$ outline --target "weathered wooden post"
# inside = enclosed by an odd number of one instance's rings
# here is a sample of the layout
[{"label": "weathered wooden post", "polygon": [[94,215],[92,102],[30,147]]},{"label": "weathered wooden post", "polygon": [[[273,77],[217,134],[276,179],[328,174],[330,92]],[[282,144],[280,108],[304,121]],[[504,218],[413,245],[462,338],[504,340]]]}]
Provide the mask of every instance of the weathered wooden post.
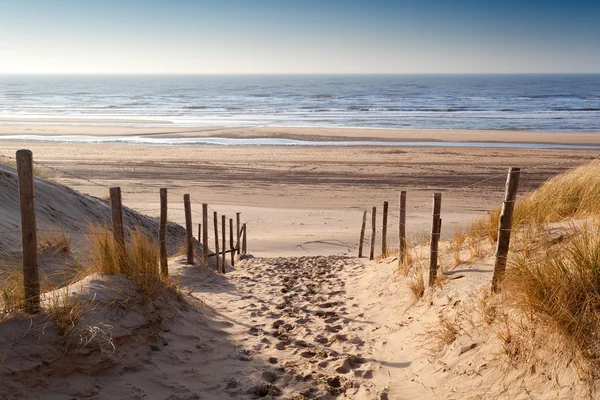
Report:
[{"label": "weathered wooden post", "polygon": [[117,271],[114,272],[119,274],[124,266],[124,262],[126,258],[124,235],[124,229],[122,215],[122,199],[120,187],[113,187],[109,189],[111,206],[111,213],[113,236],[114,244],[118,259]]},{"label": "weathered wooden post", "polygon": [[363,211],[362,224],[360,234],[359,248],[358,251],[358,258],[362,258],[363,254],[364,234],[365,234],[366,220],[367,211],[365,210]]},{"label": "weathered wooden post", "polygon": [[246,223],[243,223],[242,228],[243,232],[242,241],[242,252],[245,256],[247,253],[247,227]]},{"label": "weathered wooden post", "polygon": [[17,150],[16,157],[20,205],[22,240],[23,272],[24,278],[24,293],[25,297],[24,308],[27,313],[33,314],[40,312],[40,287],[38,266],[36,212],[35,210],[34,191],[33,159],[32,152],[28,150]]},{"label": "weathered wooden post", "polygon": [[184,208],[185,212],[186,234],[186,244],[187,264],[193,264],[194,262],[193,234],[193,228],[191,211],[190,194],[184,194]]},{"label": "weathered wooden post", "polygon": [[406,191],[401,191],[400,194],[399,220],[399,237],[398,260],[398,266],[405,262],[407,257],[406,252],[407,243],[406,245]]},{"label": "weathered wooden post", "polygon": [[203,234],[202,238],[203,250],[203,260],[205,264],[208,264],[208,254],[209,250],[208,241],[208,206],[205,202],[202,206],[202,218]]},{"label": "weathered wooden post", "polygon": [[221,216],[222,220],[222,265],[221,263],[222,268],[222,272],[225,273],[226,271],[225,265],[226,263],[226,217],[227,216],[223,215]]},{"label": "weathered wooden post", "polygon": [[159,246],[160,268],[161,274],[164,276],[168,276],[168,258],[166,244],[166,236],[167,214],[168,209],[167,196],[167,188],[160,188],[160,216],[159,239]]},{"label": "weathered wooden post", "polygon": [[440,235],[441,223],[440,215],[441,211],[441,193],[434,193],[433,212],[432,229],[431,233],[430,252],[429,281],[429,285],[430,287],[434,285],[437,277],[438,261],[438,248]]},{"label": "weathered wooden post", "polygon": [[233,224],[233,220],[231,217],[229,220],[229,233],[231,256],[230,261],[231,259],[231,266],[234,266],[235,256],[236,251],[234,245],[234,239]]},{"label": "weathered wooden post", "polygon": [[376,237],[376,207],[372,207],[372,221],[371,228],[372,232],[371,232],[370,253],[369,260],[374,260],[375,243]]},{"label": "weathered wooden post", "polygon": [[240,212],[236,212],[236,249],[238,256],[240,253],[240,243],[241,227],[240,223],[241,217],[240,218],[241,213]]},{"label": "weathered wooden post", "polygon": [[511,167],[508,172],[505,191],[505,196],[501,212],[498,233],[498,238],[495,265],[492,280],[492,290],[495,294],[500,291],[500,285],[505,273],[506,266],[511,234],[514,206],[519,183],[520,173],[520,168]]},{"label": "weathered wooden post", "polygon": [[213,219],[214,223],[215,243],[215,248],[214,252],[216,261],[216,271],[219,272],[221,271],[220,267],[219,250],[219,246],[218,225],[218,217],[217,212],[214,212]]},{"label": "weathered wooden post", "polygon": [[388,202],[384,200],[383,206],[382,237],[382,258],[388,257],[387,256],[387,232],[388,210]]}]

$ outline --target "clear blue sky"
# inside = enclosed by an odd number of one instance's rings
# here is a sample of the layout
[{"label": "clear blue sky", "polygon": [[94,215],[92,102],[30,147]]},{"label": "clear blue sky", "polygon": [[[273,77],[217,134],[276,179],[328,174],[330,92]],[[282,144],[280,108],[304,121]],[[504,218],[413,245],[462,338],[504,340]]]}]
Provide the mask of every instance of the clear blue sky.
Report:
[{"label": "clear blue sky", "polygon": [[543,1],[427,0],[365,1],[343,0],[219,0],[0,0],[0,73],[499,73],[600,72],[600,0]]}]

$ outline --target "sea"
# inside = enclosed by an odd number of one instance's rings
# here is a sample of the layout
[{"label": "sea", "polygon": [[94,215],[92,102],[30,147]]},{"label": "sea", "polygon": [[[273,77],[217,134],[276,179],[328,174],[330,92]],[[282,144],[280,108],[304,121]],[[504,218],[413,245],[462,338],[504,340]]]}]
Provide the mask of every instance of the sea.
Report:
[{"label": "sea", "polygon": [[[75,118],[84,120],[72,121],[67,124],[93,124],[104,118],[112,121],[101,125],[154,126],[238,126],[327,127],[415,129],[520,130],[529,131],[600,131],[600,74],[562,75],[537,75],[47,75],[0,75],[0,118],[28,118],[37,119],[60,118]],[[4,120],[1,124],[20,124]]]}]

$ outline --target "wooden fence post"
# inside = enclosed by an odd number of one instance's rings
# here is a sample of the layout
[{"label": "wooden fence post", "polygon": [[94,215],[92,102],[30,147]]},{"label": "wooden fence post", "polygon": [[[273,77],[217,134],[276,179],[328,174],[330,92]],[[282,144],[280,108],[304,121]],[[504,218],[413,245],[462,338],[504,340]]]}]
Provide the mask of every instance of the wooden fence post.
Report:
[{"label": "wooden fence post", "polygon": [[126,256],[125,251],[124,229],[122,215],[122,200],[120,187],[113,187],[109,189],[111,206],[111,213],[113,236],[114,245],[119,259],[118,268],[120,269],[115,273],[120,273]]},{"label": "wooden fence post", "polygon": [[362,258],[363,254],[363,248],[364,238],[366,223],[366,219],[367,211],[365,210],[363,211],[362,224],[360,234],[359,248],[358,251],[358,258]]},{"label": "wooden fence post", "polygon": [[247,227],[246,223],[243,223],[242,228],[243,232],[242,241],[242,252],[245,256],[247,253]]},{"label": "wooden fence post", "polygon": [[398,266],[405,262],[407,258],[406,249],[407,245],[406,240],[406,191],[401,191],[400,194],[399,219],[399,237],[398,260]]},{"label": "wooden fence post", "polygon": [[31,150],[17,150],[16,155],[21,219],[22,243],[23,273],[24,277],[24,293],[25,297],[24,308],[27,313],[33,314],[40,312],[40,287],[38,266],[36,212],[35,207],[34,192],[33,158]]},{"label": "wooden fence post", "polygon": [[185,216],[186,230],[187,264],[193,264],[194,262],[193,234],[193,228],[191,211],[190,194],[184,194],[184,204]]},{"label": "wooden fence post", "polygon": [[495,294],[500,291],[500,285],[505,273],[511,234],[514,205],[518,188],[520,175],[520,168],[511,167],[508,172],[505,191],[505,196],[500,217],[496,255],[496,259],[494,269],[492,280],[492,290]]},{"label": "wooden fence post", "polygon": [[159,239],[159,246],[160,268],[161,274],[164,276],[168,276],[168,258],[166,244],[166,236],[167,214],[168,209],[167,196],[167,188],[160,188],[160,216]]},{"label": "wooden fence post", "polygon": [[430,249],[429,283],[429,287],[433,286],[435,283],[437,275],[438,264],[438,247],[441,230],[441,221],[440,217],[441,209],[441,193],[434,193],[433,214]]},{"label": "wooden fence post", "polygon": [[225,273],[226,271],[225,265],[226,263],[226,217],[227,216],[223,215],[221,216],[222,220],[222,265],[221,263],[222,268],[222,272]]},{"label": "wooden fence post", "polygon": [[372,221],[371,228],[372,232],[371,232],[370,253],[369,260],[374,260],[375,243],[376,237],[376,207],[372,207]]},{"label": "wooden fence post", "polygon": [[230,233],[229,237],[230,241],[231,259],[231,265],[234,266],[235,253],[234,240],[233,224],[233,220],[231,217],[229,220],[229,233]]},{"label": "wooden fence post", "polygon": [[219,250],[219,246],[218,225],[218,217],[217,212],[214,212],[213,218],[214,222],[215,243],[215,250],[214,250],[216,262],[216,271],[221,272],[220,267]]},{"label": "wooden fence post", "polygon": [[382,237],[382,258],[388,257],[387,256],[387,231],[388,209],[388,202],[384,200],[383,206]]},{"label": "wooden fence post", "polygon": [[208,241],[208,206],[205,202],[202,206],[202,215],[203,235],[202,239],[203,249],[203,259],[204,263],[208,265],[208,254],[209,250]]},{"label": "wooden fence post", "polygon": [[240,238],[241,232],[240,217],[241,213],[237,211],[236,216],[236,245],[237,253],[239,256],[240,252]]}]

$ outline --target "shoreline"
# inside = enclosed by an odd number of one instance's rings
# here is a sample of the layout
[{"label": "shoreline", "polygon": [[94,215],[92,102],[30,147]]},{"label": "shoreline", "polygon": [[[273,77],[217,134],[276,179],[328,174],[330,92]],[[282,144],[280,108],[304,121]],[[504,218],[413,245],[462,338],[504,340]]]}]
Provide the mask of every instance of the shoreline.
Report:
[{"label": "shoreline", "polygon": [[468,141],[462,142],[440,141],[380,141],[376,140],[366,141],[345,140],[331,141],[317,141],[297,140],[278,138],[228,138],[224,137],[182,138],[162,138],[138,136],[117,136],[67,135],[46,136],[42,135],[0,135],[0,141],[17,142],[62,143],[60,144],[122,145],[161,146],[170,147],[174,146],[231,147],[257,147],[270,148],[285,147],[308,148],[329,147],[333,148],[340,147],[354,147],[371,148],[375,147],[414,148],[422,147],[427,148],[435,147],[444,148],[477,148],[500,149],[595,150],[600,150],[600,145],[582,145],[547,143],[513,142],[474,142]]},{"label": "shoreline", "polygon": [[[443,142],[466,143],[502,143],[589,146],[600,146],[600,132],[544,132],[497,130],[469,130],[463,129],[433,130],[370,128],[322,128],[300,127],[187,127],[142,127],[98,125],[3,125],[0,118],[0,138],[10,136],[12,140],[19,140],[16,136],[36,136],[58,137],[63,136],[112,137],[137,137],[163,139],[219,138],[228,139],[278,139],[314,142],[436,142],[443,146]],[[98,120],[102,123],[111,123],[106,120]]]}]

